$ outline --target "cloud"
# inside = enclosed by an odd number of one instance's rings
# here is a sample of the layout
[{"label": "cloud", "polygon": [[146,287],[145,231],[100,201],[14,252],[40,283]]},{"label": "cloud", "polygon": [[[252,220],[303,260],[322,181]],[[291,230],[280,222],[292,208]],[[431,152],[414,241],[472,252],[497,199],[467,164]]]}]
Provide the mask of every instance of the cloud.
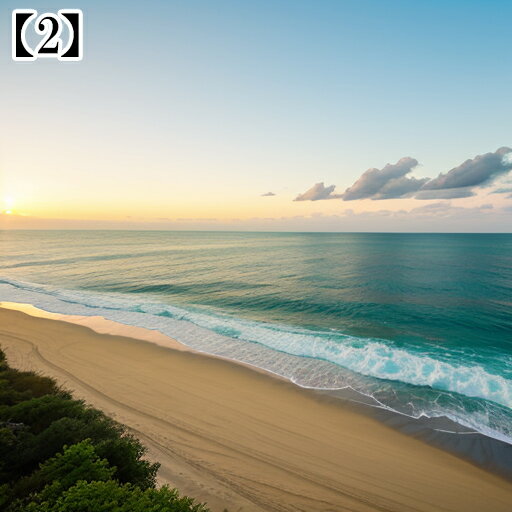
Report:
[{"label": "cloud", "polygon": [[261,194],[261,197],[269,197],[276,196],[276,194],[272,192],[268,191],[270,192],[267,192],[263,194]]},{"label": "cloud", "polygon": [[468,207],[454,206],[448,201],[442,201],[425,205],[411,209],[408,215],[415,216],[418,218],[426,216],[447,217],[455,217],[464,218],[464,216],[474,216],[482,218],[482,215],[490,215],[490,211],[494,209],[493,205],[487,203],[479,206],[467,208]]},{"label": "cloud", "polygon": [[474,196],[475,194],[470,187],[465,187],[463,188],[448,189],[428,190],[420,190],[416,193],[414,197],[419,200],[438,199],[447,199],[464,198]]},{"label": "cloud", "polygon": [[44,219],[26,216],[0,214],[0,229],[95,229],[172,230],[269,231],[321,231],[344,232],[351,231],[360,232],[364,231],[373,232],[381,231],[388,232],[511,232],[510,219],[512,206],[490,208],[488,203],[473,207],[452,206],[450,201],[439,201],[408,210],[394,210],[384,209],[377,211],[355,212],[349,209],[330,215],[314,213],[307,215],[286,216],[270,218],[258,217],[247,219],[172,219],[166,222],[159,220],[84,220],[62,219]]},{"label": "cloud", "polygon": [[419,164],[415,158],[405,157],[399,160],[396,164],[388,164],[381,169],[371,168],[364,172],[361,176],[351,187],[347,188],[343,196],[344,201],[368,198],[375,199],[380,199],[402,197],[410,195],[420,188],[426,181],[404,177],[414,168]]},{"label": "cloud", "polygon": [[490,193],[494,194],[499,194],[508,193],[512,193],[512,187],[503,187],[501,188],[496,189]]},{"label": "cloud", "polygon": [[372,199],[386,199],[397,198],[410,197],[428,181],[428,178],[420,179],[403,177],[389,180]]},{"label": "cloud", "polygon": [[325,187],[323,182],[321,182],[316,184],[312,187],[302,194],[299,194],[293,201],[313,201],[331,199],[341,198],[342,196],[337,194],[333,194],[334,188],[335,190],[335,185]]},{"label": "cloud", "polygon": [[451,212],[454,208],[449,201],[442,201],[433,203],[417,207],[410,210],[409,214],[416,215],[423,215],[425,214],[430,215],[434,215],[445,214]]},{"label": "cloud", "polygon": [[[346,201],[365,199],[379,200],[412,197],[421,200],[466,198],[476,195],[475,189],[489,185],[496,179],[512,170],[512,149],[508,147],[501,147],[497,151],[479,155],[444,173],[440,173],[436,178],[418,178],[406,176],[418,166],[418,161],[410,157],[404,157],[394,164],[388,164],[381,169],[371,168],[364,172],[357,181],[342,194],[333,194],[336,185],[325,187],[323,183],[318,183],[304,193],[298,195],[295,201],[311,201],[340,198]],[[512,188],[500,188],[491,193],[511,193]]]},{"label": "cloud", "polygon": [[431,180],[422,187],[423,190],[433,190],[462,188],[479,186],[491,182],[498,176],[507,172],[512,169],[512,149],[507,147],[503,147],[492,153],[487,153],[483,155],[479,155],[472,159],[467,160],[459,166],[452,169],[446,173],[441,173],[438,177]]}]

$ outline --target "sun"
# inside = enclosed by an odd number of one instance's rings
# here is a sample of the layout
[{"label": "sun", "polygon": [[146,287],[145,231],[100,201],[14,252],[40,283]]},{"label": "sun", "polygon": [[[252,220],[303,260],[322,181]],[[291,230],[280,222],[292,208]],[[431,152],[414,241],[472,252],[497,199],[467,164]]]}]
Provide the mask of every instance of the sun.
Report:
[{"label": "sun", "polygon": [[15,202],[13,198],[9,196],[4,198],[4,213],[7,215],[11,215],[13,214],[13,210],[12,208]]}]

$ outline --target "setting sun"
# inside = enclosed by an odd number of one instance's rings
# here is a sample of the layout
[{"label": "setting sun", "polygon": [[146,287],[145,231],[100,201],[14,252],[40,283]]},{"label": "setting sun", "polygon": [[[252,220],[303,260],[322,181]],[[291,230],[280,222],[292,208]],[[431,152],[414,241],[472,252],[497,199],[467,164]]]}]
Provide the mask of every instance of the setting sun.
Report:
[{"label": "setting sun", "polygon": [[14,204],[15,200],[11,197],[5,197],[4,200],[4,207],[3,212],[7,215],[11,215],[13,212],[12,208]]}]

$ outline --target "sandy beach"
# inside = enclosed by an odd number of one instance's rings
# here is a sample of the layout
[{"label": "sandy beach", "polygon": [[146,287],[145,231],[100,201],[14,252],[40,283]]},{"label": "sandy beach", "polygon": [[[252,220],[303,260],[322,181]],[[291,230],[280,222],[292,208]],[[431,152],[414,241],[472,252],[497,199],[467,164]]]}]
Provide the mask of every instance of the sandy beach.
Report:
[{"label": "sandy beach", "polygon": [[134,338],[136,332],[127,328],[124,336],[93,330],[89,327],[49,318],[40,318],[18,311],[0,308],[0,344],[13,368],[34,370],[53,377],[73,393],[126,425],[148,446],[150,458],[162,463],[159,480],[177,487],[183,492],[208,503],[213,512],[326,511],[421,511],[508,512],[512,503],[512,484],[457,457],[400,433],[333,400],[244,366],[169,346],[150,342]]}]

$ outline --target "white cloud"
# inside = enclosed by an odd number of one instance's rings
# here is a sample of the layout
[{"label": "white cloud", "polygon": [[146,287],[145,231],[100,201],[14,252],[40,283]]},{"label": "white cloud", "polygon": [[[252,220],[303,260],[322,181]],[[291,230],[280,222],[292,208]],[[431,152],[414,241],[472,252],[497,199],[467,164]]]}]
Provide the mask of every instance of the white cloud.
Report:
[{"label": "white cloud", "polygon": [[347,188],[342,199],[346,201],[366,198],[379,199],[399,197],[403,197],[410,194],[419,188],[425,182],[422,180],[418,180],[414,178],[407,178],[404,176],[419,164],[415,158],[405,157],[399,160],[396,164],[388,164],[381,169],[373,168],[367,170],[361,176],[351,187]]},{"label": "white cloud", "polygon": [[334,188],[335,190],[335,185],[325,187],[323,182],[321,182],[316,184],[312,187],[302,194],[299,194],[293,201],[313,201],[331,199],[341,198],[341,195],[333,194]]}]

